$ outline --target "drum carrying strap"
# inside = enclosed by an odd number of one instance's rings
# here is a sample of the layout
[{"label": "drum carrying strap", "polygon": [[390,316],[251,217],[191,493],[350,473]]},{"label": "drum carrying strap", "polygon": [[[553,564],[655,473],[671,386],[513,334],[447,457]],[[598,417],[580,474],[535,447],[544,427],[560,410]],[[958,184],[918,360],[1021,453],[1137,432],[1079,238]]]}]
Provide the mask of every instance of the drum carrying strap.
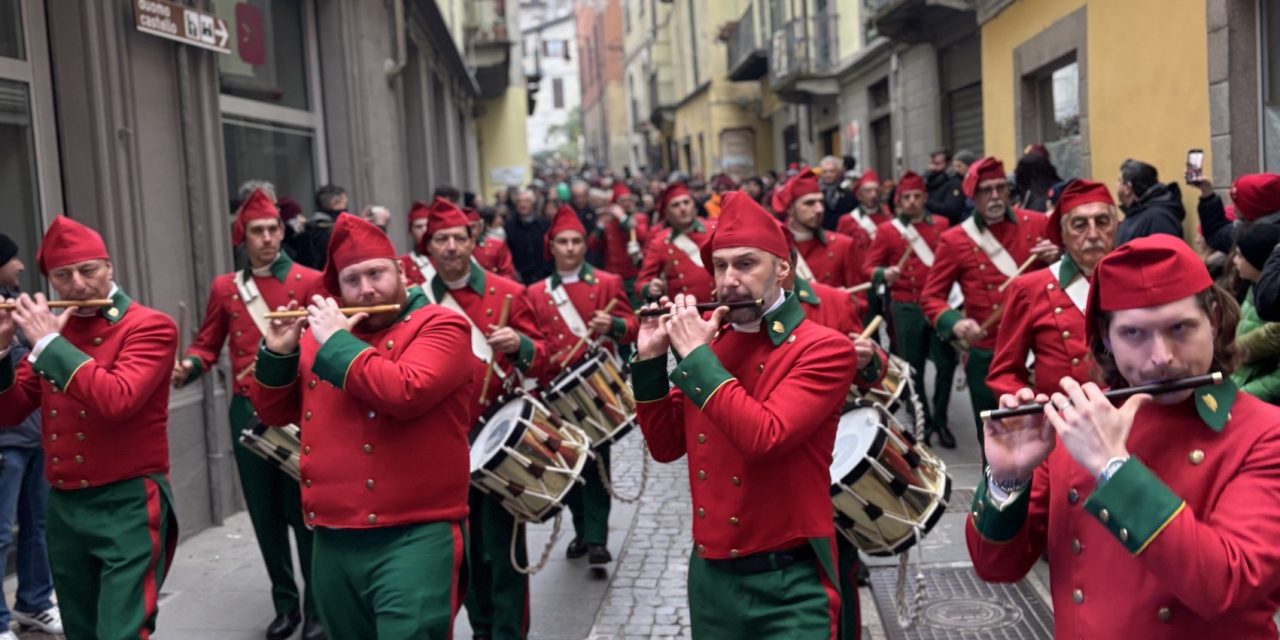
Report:
[{"label": "drum carrying strap", "polygon": [[467,320],[471,330],[471,345],[474,356],[484,362],[491,362],[493,357],[493,350],[488,344],[485,334],[478,328],[456,300],[449,292],[445,292],[438,304],[457,313]]},{"label": "drum carrying strap", "polygon": [[908,242],[916,256],[929,268],[933,265],[935,258],[934,254],[932,250],[914,227],[910,225],[904,224],[900,218],[895,218],[892,223],[894,227],[904,239]]},{"label": "drum carrying strap", "polygon": [[874,239],[876,235],[877,225],[869,218],[871,217],[862,214],[859,210],[856,209],[849,213],[853,220],[866,231],[871,238]]},{"label": "drum carrying strap", "polygon": [[255,283],[251,274],[247,269],[240,272],[234,280],[241,300],[255,325],[263,336],[267,335],[269,324],[266,315],[269,311],[268,305],[261,295]]},{"label": "drum carrying strap", "polygon": [[565,288],[560,285],[552,286],[551,278],[547,278],[546,285],[548,292],[560,315],[572,333],[579,338],[588,335],[588,329],[581,316],[573,304]]},{"label": "drum carrying strap", "polygon": [[[1085,311],[1086,305],[1089,294],[1090,284],[1089,279],[1082,274],[1077,273],[1070,284],[1062,289],[1083,314]],[[1060,260],[1050,267],[1050,273],[1058,275],[1061,271],[1064,261]]]},{"label": "drum carrying strap", "polygon": [[795,267],[796,275],[806,280],[811,282],[815,280],[811,269],[807,264],[802,255],[798,253],[796,255],[796,263]]},{"label": "drum carrying strap", "polygon": [[409,254],[422,275],[424,283],[428,283],[428,287],[424,287],[424,292],[429,288],[429,284],[436,275],[436,271],[433,265],[430,261],[428,257],[420,255],[416,251]]},{"label": "drum carrying strap", "polygon": [[979,229],[973,216],[961,222],[961,226],[969,237],[986,255],[1001,273],[1008,277],[1014,277],[1018,272],[1018,267],[1013,258],[988,229],[984,228]]},{"label": "drum carrying strap", "polygon": [[670,242],[687,254],[692,261],[699,267],[704,267],[700,249],[696,242],[684,233],[677,235]]}]

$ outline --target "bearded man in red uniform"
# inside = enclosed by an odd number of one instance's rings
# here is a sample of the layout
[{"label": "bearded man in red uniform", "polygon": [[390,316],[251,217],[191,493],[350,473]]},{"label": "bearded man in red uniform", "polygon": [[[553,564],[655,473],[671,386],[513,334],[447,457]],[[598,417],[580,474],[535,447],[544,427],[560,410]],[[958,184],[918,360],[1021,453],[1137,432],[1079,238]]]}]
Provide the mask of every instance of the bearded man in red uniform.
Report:
[{"label": "bearded man in red uniform", "polygon": [[[794,238],[799,260],[796,266],[796,273],[805,279],[840,288],[851,287],[865,281],[861,261],[862,253],[855,248],[854,241],[846,235],[826,230],[822,226],[824,214],[824,201],[817,177],[811,170],[804,169],[773,193],[772,204],[774,210],[785,217],[788,229]],[[865,301],[865,295],[859,295],[860,302]]]},{"label": "bearded man in red uniform", "polygon": [[644,258],[635,283],[635,291],[642,299],[657,299],[663,295],[689,294],[703,300],[710,300],[715,285],[703,264],[699,248],[716,223],[698,217],[696,203],[685,184],[676,183],[666,188],[656,205],[656,210],[666,221],[666,227],[650,233],[644,252]]}]

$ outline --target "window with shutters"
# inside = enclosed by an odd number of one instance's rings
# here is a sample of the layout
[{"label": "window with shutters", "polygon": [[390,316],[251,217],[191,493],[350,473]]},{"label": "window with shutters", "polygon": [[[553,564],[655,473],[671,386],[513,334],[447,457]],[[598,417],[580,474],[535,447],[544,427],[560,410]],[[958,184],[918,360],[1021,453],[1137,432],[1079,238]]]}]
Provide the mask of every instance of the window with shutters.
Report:
[{"label": "window with shutters", "polygon": [[564,94],[563,79],[556,77],[552,81],[553,107],[558,110],[564,108]]}]

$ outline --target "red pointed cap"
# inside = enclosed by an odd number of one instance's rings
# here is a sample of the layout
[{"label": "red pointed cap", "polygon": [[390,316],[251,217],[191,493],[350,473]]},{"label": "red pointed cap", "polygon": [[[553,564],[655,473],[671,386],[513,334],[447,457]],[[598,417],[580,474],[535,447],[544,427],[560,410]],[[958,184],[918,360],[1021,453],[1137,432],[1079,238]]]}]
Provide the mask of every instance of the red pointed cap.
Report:
[{"label": "red pointed cap", "polygon": [[773,192],[770,203],[775,212],[781,216],[787,214],[791,205],[799,198],[809,194],[819,192],[820,188],[816,174],[805,168]]},{"label": "red pointed cap", "polygon": [[427,203],[420,201],[414,201],[408,214],[408,227],[411,232],[415,220],[427,219],[430,211],[430,207]]},{"label": "red pointed cap", "polygon": [[721,212],[715,228],[700,248],[704,268],[714,276],[712,255],[715,250],[728,248],[749,247],[762,250],[785,260],[789,258],[789,245],[778,221],[748,195],[740,191],[724,193],[721,202]]},{"label": "red pointed cap", "polygon": [[909,171],[901,176],[896,189],[896,195],[900,198],[903,193],[909,191],[926,191],[926,185],[921,176],[914,172]]},{"label": "red pointed cap", "polygon": [[36,259],[42,274],[47,276],[51,271],[66,266],[97,259],[109,260],[110,257],[103,240],[98,232],[64,215],[58,215],[46,231],[37,253]]},{"label": "red pointed cap", "polygon": [[481,221],[481,216],[476,208],[468,206],[464,206],[462,210],[469,223],[472,223]]},{"label": "red pointed cap", "polygon": [[233,245],[237,246],[243,243],[245,234],[249,223],[256,220],[281,219],[280,210],[271,200],[262,189],[255,189],[241,206],[232,227],[232,237]]},{"label": "red pointed cap", "polygon": [[323,273],[324,284],[329,293],[334,296],[340,296],[339,273],[346,267],[368,260],[380,258],[397,260],[397,255],[388,235],[375,225],[357,216],[344,213],[338,216],[332,228],[326,254],[326,261]]},{"label": "red pointed cap", "polygon": [[874,169],[867,169],[860,177],[855,188],[868,185],[880,186],[880,178]]},{"label": "red pointed cap", "polygon": [[1247,220],[1252,221],[1280,210],[1280,174],[1270,173],[1246,174],[1236,179],[1232,186],[1230,195],[1238,213]]},{"label": "red pointed cap", "polygon": [[[428,228],[423,237],[424,241],[429,239],[434,234],[444,229],[459,227],[467,227],[469,223],[465,213],[452,202],[441,197],[437,196],[429,207],[428,216]],[[424,255],[426,254],[420,251]]]},{"label": "red pointed cap", "polygon": [[620,198],[631,194],[631,190],[621,181],[614,181],[612,188],[611,202],[617,203]]},{"label": "red pointed cap", "polygon": [[687,186],[682,183],[676,183],[669,186],[663,191],[655,205],[655,209],[659,216],[665,216],[667,207],[671,200],[681,196],[692,196]]},{"label": "red pointed cap", "polygon": [[562,204],[558,209],[544,237],[544,257],[547,261],[553,259],[550,248],[553,240],[558,234],[568,231],[576,231],[585,238],[586,231],[576,212],[572,207]]},{"label": "red pointed cap", "polygon": [[977,189],[978,185],[985,181],[995,179],[1006,179],[1006,175],[1002,161],[994,157],[985,157],[970,165],[962,183],[962,191],[967,198],[972,198]]},{"label": "red pointed cap", "polygon": [[1095,319],[1099,313],[1159,306],[1196,295],[1214,284],[1203,261],[1182,239],[1165,234],[1158,234],[1133,240],[1118,247],[1101,259],[1094,269],[1086,311],[1086,325],[1090,341],[1094,336]]},{"label": "red pointed cap", "polygon": [[1061,231],[1061,221],[1073,209],[1084,204],[1097,203],[1103,203],[1114,206],[1114,202],[1105,184],[1085,179],[1077,179],[1069,182],[1060,195],[1058,202],[1048,220],[1046,228],[1046,238],[1059,247],[1063,247],[1064,243]]}]

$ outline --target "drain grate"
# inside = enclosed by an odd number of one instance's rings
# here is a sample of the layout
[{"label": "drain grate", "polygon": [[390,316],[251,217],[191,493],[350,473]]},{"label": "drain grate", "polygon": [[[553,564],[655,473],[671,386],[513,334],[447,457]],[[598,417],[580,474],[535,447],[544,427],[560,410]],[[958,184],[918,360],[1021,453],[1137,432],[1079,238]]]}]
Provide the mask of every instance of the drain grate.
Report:
[{"label": "drain grate", "polygon": [[966,513],[971,507],[973,502],[975,491],[974,489],[957,489],[953,488],[948,502],[946,512],[951,513]]},{"label": "drain grate", "polygon": [[1053,614],[1026,580],[1013,584],[990,584],[981,581],[970,567],[923,569],[926,585],[926,595],[919,621],[911,628],[905,630],[898,625],[893,603],[897,572],[897,567],[871,570],[872,592],[889,640],[1050,640],[1053,635]]}]

